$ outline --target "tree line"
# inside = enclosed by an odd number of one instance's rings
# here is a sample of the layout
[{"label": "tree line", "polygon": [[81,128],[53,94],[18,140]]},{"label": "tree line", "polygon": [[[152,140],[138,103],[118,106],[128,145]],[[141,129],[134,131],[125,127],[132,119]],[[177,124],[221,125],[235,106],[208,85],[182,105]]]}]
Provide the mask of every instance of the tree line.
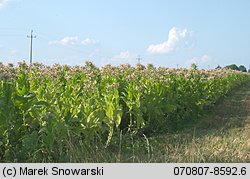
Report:
[{"label": "tree line", "polygon": [[[238,65],[235,64],[230,64],[232,65],[228,65],[224,67],[223,68],[230,69],[239,71],[246,72],[250,73],[250,69],[246,70],[248,69],[243,65],[236,66]],[[220,65],[219,65],[215,68],[218,69],[222,68]]]}]

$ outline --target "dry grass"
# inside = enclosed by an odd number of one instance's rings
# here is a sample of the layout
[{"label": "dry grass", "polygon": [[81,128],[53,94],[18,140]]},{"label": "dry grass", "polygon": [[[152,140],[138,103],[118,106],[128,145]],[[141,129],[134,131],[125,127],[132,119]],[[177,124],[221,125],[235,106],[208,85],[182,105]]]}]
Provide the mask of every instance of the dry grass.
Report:
[{"label": "dry grass", "polygon": [[195,126],[192,128],[177,134],[159,137],[157,137],[152,145],[154,148],[154,162],[250,162],[250,84],[248,84],[239,90],[232,93],[232,95],[227,98],[217,106]]}]

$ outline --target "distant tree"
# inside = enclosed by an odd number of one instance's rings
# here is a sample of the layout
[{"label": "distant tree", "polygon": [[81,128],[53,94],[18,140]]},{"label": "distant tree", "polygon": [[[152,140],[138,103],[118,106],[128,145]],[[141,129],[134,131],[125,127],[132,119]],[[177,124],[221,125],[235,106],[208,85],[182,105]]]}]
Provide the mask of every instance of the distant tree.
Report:
[{"label": "distant tree", "polygon": [[222,68],[219,64],[215,69],[221,69]]},{"label": "distant tree", "polygon": [[14,66],[14,64],[10,63],[8,63],[8,67],[13,68]]},{"label": "distant tree", "polygon": [[245,66],[241,65],[238,67],[240,71],[245,72],[247,72],[247,70]]},{"label": "distant tree", "polygon": [[232,65],[225,66],[224,68],[234,70],[238,70],[239,72],[239,69],[237,65],[236,64],[232,64]]},{"label": "distant tree", "polygon": [[250,73],[250,67],[248,70],[248,73]]},{"label": "distant tree", "polygon": [[145,68],[150,69],[154,69],[155,68],[153,64],[147,64],[147,67]]},{"label": "distant tree", "polygon": [[198,69],[198,66],[194,63],[191,64],[191,69],[196,70]]}]

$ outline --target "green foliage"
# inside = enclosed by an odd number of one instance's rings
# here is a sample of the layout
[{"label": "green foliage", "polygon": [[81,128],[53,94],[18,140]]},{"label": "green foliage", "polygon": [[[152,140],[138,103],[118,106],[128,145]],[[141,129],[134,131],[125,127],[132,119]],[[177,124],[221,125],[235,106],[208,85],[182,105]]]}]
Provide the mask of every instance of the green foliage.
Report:
[{"label": "green foliage", "polygon": [[221,69],[222,68],[219,64],[215,69]]},{"label": "green foliage", "polygon": [[223,68],[234,70],[235,70],[239,71],[239,67],[235,64],[231,64],[233,65],[228,65]]},{"label": "green foliage", "polygon": [[[243,72],[247,72],[247,70],[245,66],[244,65],[240,65],[239,68],[237,65],[233,64],[231,65],[226,66],[223,68],[228,69],[235,70]],[[217,69],[219,66],[216,68]]]},{"label": "green foliage", "polygon": [[193,65],[191,69],[179,69],[157,68],[152,65],[145,66],[138,64],[135,68],[125,64],[117,67],[109,65],[99,68],[95,67],[91,62],[86,62],[85,66],[63,66],[56,64],[52,66],[45,66],[41,64],[33,64],[29,66],[21,62],[18,67],[0,65],[0,161],[9,162],[28,162],[37,161],[42,162],[69,161],[69,155],[73,143],[82,143],[90,147],[102,142],[108,148],[115,133],[126,133],[139,136],[159,134],[182,129],[191,122],[196,122],[206,107],[212,105],[231,90],[237,86],[249,80],[249,75],[238,72],[222,69],[206,71],[197,69],[197,65]]},{"label": "green foliage", "polygon": [[245,66],[241,65],[239,67],[239,71],[246,72],[247,72],[247,70]]}]

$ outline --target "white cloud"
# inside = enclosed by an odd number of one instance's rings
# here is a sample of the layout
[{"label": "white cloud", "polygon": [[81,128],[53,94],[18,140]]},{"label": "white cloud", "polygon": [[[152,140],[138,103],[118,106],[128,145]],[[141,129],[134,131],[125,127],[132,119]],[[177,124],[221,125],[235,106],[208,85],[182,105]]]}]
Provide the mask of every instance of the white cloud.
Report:
[{"label": "white cloud", "polygon": [[194,57],[188,62],[195,63],[200,63],[204,64],[205,62],[205,64],[211,62],[212,58],[208,55],[204,55],[201,57]]},{"label": "white cloud", "polygon": [[214,61],[212,57],[206,54],[200,57],[194,57],[186,62],[186,65],[189,66],[194,63],[195,64],[199,67],[201,68],[205,68],[209,67],[209,66],[214,64]]},{"label": "white cloud", "polygon": [[70,37],[65,37],[60,40],[50,41],[49,44],[52,45],[65,45],[63,46],[70,45],[95,45],[99,43],[99,41],[94,39],[87,38],[84,40],[80,40],[78,36],[72,36]]},{"label": "white cloud", "polygon": [[89,53],[91,54],[88,54],[88,59],[95,59],[98,54],[99,56],[100,50],[101,49],[97,48],[93,50]]},{"label": "white cloud", "polygon": [[74,37],[64,37],[64,38],[60,40],[50,41],[49,43],[50,45],[54,44],[63,45],[74,45],[78,43],[79,41],[78,37],[76,36]]},{"label": "white cloud", "polygon": [[0,0],[0,8],[7,4],[7,3],[11,1],[12,0]]},{"label": "white cloud", "polygon": [[191,33],[192,32],[186,29],[181,29],[174,27],[169,31],[167,41],[164,42],[159,44],[153,44],[148,47],[147,51],[152,54],[162,54],[169,53],[176,49],[177,45],[184,39],[185,39],[189,36],[190,36]]},{"label": "white cloud", "polygon": [[122,52],[118,55],[115,56],[111,59],[116,60],[124,60],[132,58],[131,57],[131,55],[129,51],[125,51],[123,52]]},{"label": "white cloud", "polygon": [[129,63],[129,64],[133,63],[133,58],[135,62],[135,56],[133,55],[127,50],[128,51],[123,51],[118,54],[113,56],[114,57],[105,57],[101,59],[101,64],[102,66],[108,64],[116,65],[125,64]]},{"label": "white cloud", "polygon": [[99,41],[94,39],[87,38],[81,42],[83,45],[94,45],[99,44]]}]

